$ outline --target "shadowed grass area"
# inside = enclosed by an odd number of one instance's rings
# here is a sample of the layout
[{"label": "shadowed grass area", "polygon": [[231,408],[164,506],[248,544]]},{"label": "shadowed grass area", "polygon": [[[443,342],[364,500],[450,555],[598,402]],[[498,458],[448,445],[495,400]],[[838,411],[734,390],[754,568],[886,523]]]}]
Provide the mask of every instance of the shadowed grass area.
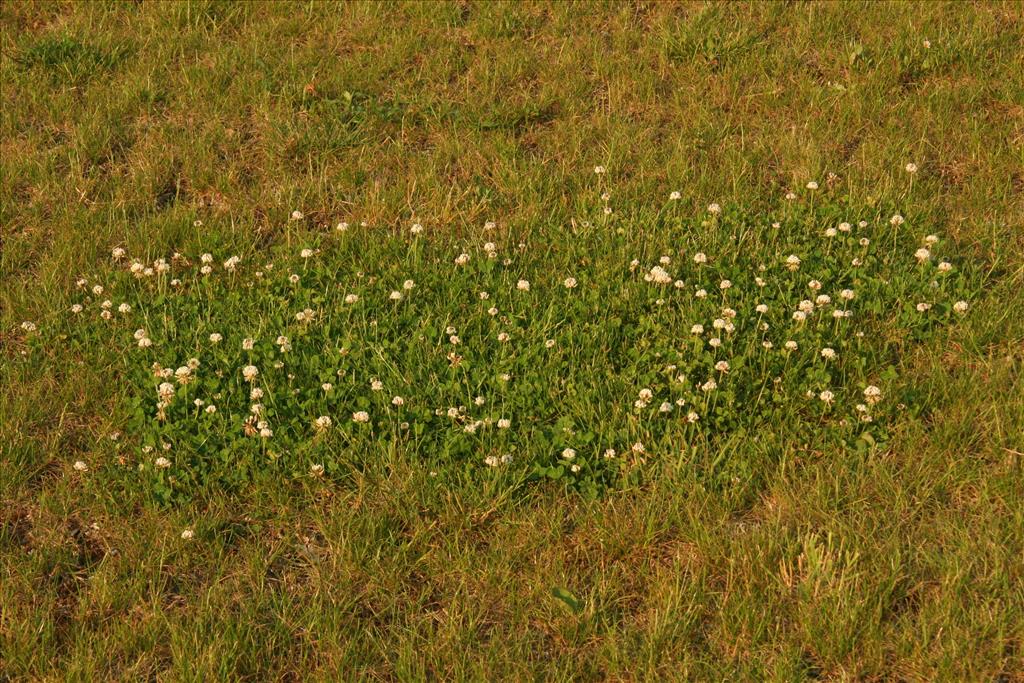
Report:
[{"label": "shadowed grass area", "polygon": [[[775,679],[1014,680],[1024,674],[1024,427],[1024,269],[1024,14],[1019,3],[550,3],[4,3],[0,18],[0,678],[23,679],[744,680]],[[676,190],[682,215],[697,215],[713,201],[768,220],[788,191],[876,214],[898,209],[915,235],[939,234],[985,283],[968,315],[921,343],[910,343],[896,326],[878,333],[899,352],[896,370],[920,406],[895,418],[885,447],[858,454],[791,433],[737,436],[713,454],[750,462],[759,477],[736,486],[710,486],[700,470],[666,457],[641,484],[621,485],[590,501],[555,484],[518,486],[485,477],[439,478],[398,447],[330,486],[309,478],[262,484],[230,497],[211,492],[170,508],[73,470],[74,461],[116,463],[112,430],[125,430],[131,385],[119,357],[58,340],[36,350],[19,323],[50,320],[75,302],[77,278],[105,281],[116,244],[150,260],[176,252],[261,255],[321,243],[340,221],[388,240],[417,221],[437,240],[480,245],[487,220],[513,245],[521,240],[549,260],[588,258],[566,247],[608,194],[625,243],[653,264],[663,235],[650,211]]]}]

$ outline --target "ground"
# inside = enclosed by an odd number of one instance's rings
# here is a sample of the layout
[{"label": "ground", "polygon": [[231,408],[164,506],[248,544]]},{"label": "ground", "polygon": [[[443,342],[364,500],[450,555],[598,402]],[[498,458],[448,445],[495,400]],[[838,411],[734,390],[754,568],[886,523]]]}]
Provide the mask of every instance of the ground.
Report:
[{"label": "ground", "polygon": [[[0,166],[0,679],[756,680],[1019,680],[1024,677],[1024,313],[1024,11],[1019,3],[549,3],[9,3],[0,6],[2,114]],[[927,409],[896,420],[884,448],[857,455],[841,445],[809,450],[790,438],[778,458],[754,460],[757,476],[742,487],[708,486],[698,470],[670,467],[590,496],[550,482],[495,489],[473,478],[441,488],[420,463],[399,451],[336,485],[259,485],[237,493],[210,491],[166,506],[119,488],[89,485],[72,464],[103,461],[115,429],[131,444],[123,406],[130,391],[120,363],[96,363],[75,344],[33,346],[22,321],[45,325],[69,305],[79,277],[103,278],[116,244],[155,256],[208,249],[249,254],[296,247],[340,222],[393,232],[418,222],[453,239],[482,242],[489,219],[555,252],[594,203],[596,165],[618,211],[639,217],[628,229],[645,236],[642,207],[661,206],[672,190],[692,216],[714,202],[768,218],[784,194],[817,180],[823,197],[845,206],[898,208],[922,230],[944,236],[984,282],[966,318],[900,350],[898,369]]]}]

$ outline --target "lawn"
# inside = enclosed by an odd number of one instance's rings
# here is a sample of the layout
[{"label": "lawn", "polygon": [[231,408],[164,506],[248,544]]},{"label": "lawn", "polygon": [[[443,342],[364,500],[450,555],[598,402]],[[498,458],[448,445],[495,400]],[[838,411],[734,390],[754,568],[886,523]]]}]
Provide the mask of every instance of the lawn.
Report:
[{"label": "lawn", "polygon": [[530,3],[10,2],[0,12],[0,680],[1024,680],[1024,8],[1018,3]]}]

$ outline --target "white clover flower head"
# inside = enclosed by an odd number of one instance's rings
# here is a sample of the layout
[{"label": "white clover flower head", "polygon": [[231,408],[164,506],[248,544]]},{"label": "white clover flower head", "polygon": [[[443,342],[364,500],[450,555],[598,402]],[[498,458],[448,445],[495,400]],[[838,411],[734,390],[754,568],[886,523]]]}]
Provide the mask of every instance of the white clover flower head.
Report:
[{"label": "white clover flower head", "polygon": [[216,344],[220,343],[224,337],[219,333],[210,333],[209,340],[210,342]]},{"label": "white clover flower head", "polygon": [[322,476],[324,472],[324,466],[321,464],[311,464],[310,469],[310,475],[317,477]]},{"label": "white clover flower head", "polygon": [[719,286],[722,291],[726,290],[732,287],[732,283],[729,279],[725,279],[721,281]]},{"label": "white clover flower head", "polygon": [[709,379],[699,387],[701,390],[706,393],[710,392],[717,388],[717,382],[713,379]]},{"label": "white clover flower head", "polygon": [[699,415],[694,411],[689,411],[686,418],[688,423],[692,424],[697,422],[699,419]]},{"label": "white clover flower head", "polygon": [[942,273],[947,273],[953,270],[953,266],[951,263],[946,261],[943,261],[938,264],[937,270]]},{"label": "white clover flower head", "polygon": [[126,256],[126,250],[121,247],[116,247],[112,249],[111,255],[114,261],[118,261],[122,259]]},{"label": "white clover flower head", "polygon": [[822,283],[817,280],[812,280],[808,282],[808,287],[812,290],[817,291],[822,287]]},{"label": "white clover flower head", "polygon": [[163,456],[159,456],[154,462],[155,467],[159,469],[168,469],[171,465],[171,461],[167,458]]},{"label": "white clover flower head", "polygon": [[821,356],[827,360],[831,360],[835,358],[836,354],[835,350],[829,347],[825,347],[820,351]]},{"label": "white clover flower head", "polygon": [[352,416],[353,421],[357,423],[365,423],[369,422],[369,414],[365,411],[355,411]]},{"label": "white clover flower head", "polygon": [[596,165],[593,170],[595,174],[599,175],[607,173],[606,172],[606,168],[602,165]]},{"label": "white clover flower head", "polygon": [[797,256],[795,254],[791,254],[786,258],[785,263],[786,267],[791,271],[794,271],[798,269],[801,263],[801,259]]},{"label": "white clover flower head", "polygon": [[495,307],[491,306],[488,310],[488,314],[492,316],[496,316],[498,314],[499,310]]},{"label": "white clover flower head", "polygon": [[184,529],[181,533],[181,539],[188,541],[194,539],[194,531],[191,529]]},{"label": "white clover flower head", "polygon": [[353,304],[359,301],[359,296],[355,294],[349,293],[344,298],[344,302],[347,304]]},{"label": "white clover flower head", "polygon": [[510,428],[511,424],[510,419],[506,418],[500,418],[497,422],[497,427],[500,429],[506,429]]},{"label": "white clover flower head", "polygon": [[257,367],[252,365],[246,365],[242,370],[242,374],[245,381],[249,382],[253,382],[258,375],[259,371]]},{"label": "white clover flower head", "polygon": [[468,263],[470,259],[469,253],[464,252],[457,256],[454,262],[457,266],[462,266]]},{"label": "white clover flower head", "polygon": [[578,281],[573,277],[569,277],[564,280],[563,285],[567,288],[571,289],[577,287]]},{"label": "white clover flower head", "polygon": [[646,281],[661,285],[671,284],[673,282],[673,278],[665,269],[660,266],[654,266],[645,277]]},{"label": "white clover flower head", "polygon": [[552,348],[556,345],[556,341],[553,339],[549,339],[545,341],[545,348],[549,348],[548,349]]},{"label": "white clover flower head", "polygon": [[489,455],[484,458],[484,462],[487,466],[492,467],[496,467],[501,463],[498,457],[494,455]]},{"label": "white clover flower head", "polygon": [[702,289],[698,289],[695,293],[695,297],[699,299],[703,299],[707,297],[707,293],[705,289],[701,288]]},{"label": "white clover flower head", "polygon": [[330,417],[326,415],[321,416],[317,417],[314,423],[318,431],[323,431],[331,427],[332,421]]},{"label": "white clover flower head", "polygon": [[456,335],[451,335],[449,338],[449,342],[453,345],[457,345],[461,343],[461,339]]},{"label": "white clover flower head", "polygon": [[636,454],[642,454],[646,452],[646,449],[643,443],[639,442],[635,442],[631,447],[631,451]]},{"label": "white clover flower head", "polygon": [[707,206],[707,211],[713,215],[717,215],[721,213],[721,206],[717,203],[712,203]]},{"label": "white clover flower head", "polygon": [[397,290],[393,290],[389,295],[389,299],[393,301],[400,301],[403,299],[403,295],[401,291]]},{"label": "white clover flower head", "polygon": [[838,233],[837,229],[833,227],[829,227],[824,232],[825,236],[831,238],[836,237]]},{"label": "white clover flower head", "polygon": [[760,314],[766,314],[769,310],[767,305],[763,304],[759,304],[755,307],[755,311]]},{"label": "white clover flower head", "polygon": [[377,392],[381,391],[385,388],[383,382],[376,378],[371,379],[370,387],[372,391]]},{"label": "white clover flower head", "polygon": [[848,222],[843,222],[839,224],[838,229],[840,232],[847,233],[851,232],[852,228],[851,224]]},{"label": "white clover flower head", "polygon": [[616,450],[613,448],[609,448],[604,451],[603,456],[606,459],[614,459],[617,454]]},{"label": "white clover flower head", "polygon": [[405,404],[405,399],[402,397],[397,395],[393,397],[391,402],[393,406],[400,407]]},{"label": "white clover flower head", "polygon": [[298,210],[293,210],[290,215],[291,219],[296,221],[304,219],[304,214]]},{"label": "white clover flower head", "polygon": [[819,186],[817,182],[812,180],[813,181],[809,181],[806,185],[806,188],[813,191],[814,190],[818,190]]},{"label": "white clover flower head", "polygon": [[498,341],[503,343],[509,341],[511,337],[507,332],[500,332],[497,336]]},{"label": "white clover flower head", "polygon": [[802,300],[798,305],[798,310],[799,310],[805,313],[809,313],[813,312],[815,307],[813,302],[809,300]]},{"label": "white clover flower head", "polygon": [[691,326],[690,333],[696,335],[700,335],[704,333],[704,329],[703,325],[699,324],[695,324]]},{"label": "white clover flower head", "polygon": [[827,405],[831,405],[834,399],[834,393],[828,390],[824,390],[819,393],[819,399]]},{"label": "white clover flower head", "polygon": [[825,306],[831,303],[831,297],[827,294],[819,294],[815,299],[815,303],[819,306]]},{"label": "white clover flower head", "polygon": [[702,252],[697,252],[693,257],[693,262],[697,264],[703,264],[707,263],[708,259],[707,255]]},{"label": "white clover flower head", "polygon": [[408,279],[403,282],[403,289],[408,290],[412,290],[415,286],[415,281],[411,279]]},{"label": "white clover flower head", "polygon": [[681,193],[678,191],[672,191],[669,196],[669,199],[673,201],[678,200],[681,198]]},{"label": "white clover flower head", "polygon": [[76,314],[82,312],[83,308],[84,307],[80,304],[76,303],[71,306],[70,309],[71,312]]},{"label": "white clover flower head", "polygon": [[790,191],[789,191],[784,195],[786,200],[790,201],[797,200],[797,196],[794,192]]},{"label": "white clover flower head", "polygon": [[530,291],[530,282],[524,279],[520,279],[517,283],[516,288],[520,291]]},{"label": "white clover flower head", "polygon": [[561,457],[567,460],[571,460],[576,457],[576,451],[573,449],[568,447],[563,449],[561,453]]},{"label": "white clover flower head", "polygon": [[315,253],[313,249],[307,248],[303,248],[300,253],[300,257],[304,259],[308,259],[312,257]]},{"label": "white clover flower head", "polygon": [[904,217],[900,214],[897,213],[892,216],[889,221],[891,226],[897,227],[903,225],[905,221]]},{"label": "white clover flower head", "polygon": [[874,385],[869,385],[864,389],[863,394],[867,403],[872,406],[882,400],[882,393],[880,388]]},{"label": "white clover flower head", "polygon": [[929,234],[923,240],[924,244],[929,247],[933,246],[938,243],[940,239],[937,235]]},{"label": "white clover flower head", "polygon": [[719,372],[724,374],[729,372],[730,366],[728,362],[724,360],[719,360],[714,366],[715,370],[719,371]]},{"label": "white clover flower head", "polygon": [[414,223],[410,228],[410,233],[414,235],[418,235],[422,233],[424,229],[422,225],[418,223]]},{"label": "white clover flower head", "polygon": [[88,466],[83,460],[78,460],[74,463],[73,467],[76,471],[83,472],[88,471]]},{"label": "white clover flower head", "polygon": [[789,340],[784,343],[784,348],[789,351],[795,351],[798,349],[798,345],[796,341],[792,340]]},{"label": "white clover flower head", "polygon": [[953,310],[959,314],[963,314],[967,312],[968,308],[968,302],[960,300],[953,304]]},{"label": "white clover flower head", "polygon": [[931,304],[926,302],[921,302],[916,305],[916,311],[923,313],[931,309]]},{"label": "white clover flower head", "polygon": [[843,289],[840,293],[841,298],[848,301],[854,299],[856,295],[853,289]]},{"label": "white clover flower head", "polygon": [[341,221],[335,227],[336,232],[344,232],[348,230],[349,226],[348,222]]},{"label": "white clover flower head", "polygon": [[792,319],[797,322],[804,322],[806,319],[806,315],[803,311],[797,310],[792,315]]},{"label": "white clover flower head", "polygon": [[910,174],[915,174],[918,170],[917,164],[912,162],[908,162],[905,167],[906,172]]},{"label": "white clover flower head", "polygon": [[215,405],[211,404],[205,408],[204,412],[208,414],[212,414],[216,413],[217,409]]},{"label": "white clover flower head", "polygon": [[716,348],[720,347],[722,342],[720,338],[714,337],[709,339],[708,343],[710,347]]}]

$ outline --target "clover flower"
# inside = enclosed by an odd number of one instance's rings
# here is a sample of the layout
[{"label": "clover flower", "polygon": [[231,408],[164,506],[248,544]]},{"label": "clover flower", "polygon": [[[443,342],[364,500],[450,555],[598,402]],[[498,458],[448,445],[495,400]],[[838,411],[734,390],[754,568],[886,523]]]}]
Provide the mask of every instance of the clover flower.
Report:
[{"label": "clover flower", "polygon": [[355,411],[352,416],[353,421],[357,423],[365,423],[369,422],[369,414],[365,411]]},{"label": "clover flower", "polygon": [[961,314],[965,313],[968,309],[968,303],[965,301],[958,301],[953,305],[953,309],[956,313]]}]

